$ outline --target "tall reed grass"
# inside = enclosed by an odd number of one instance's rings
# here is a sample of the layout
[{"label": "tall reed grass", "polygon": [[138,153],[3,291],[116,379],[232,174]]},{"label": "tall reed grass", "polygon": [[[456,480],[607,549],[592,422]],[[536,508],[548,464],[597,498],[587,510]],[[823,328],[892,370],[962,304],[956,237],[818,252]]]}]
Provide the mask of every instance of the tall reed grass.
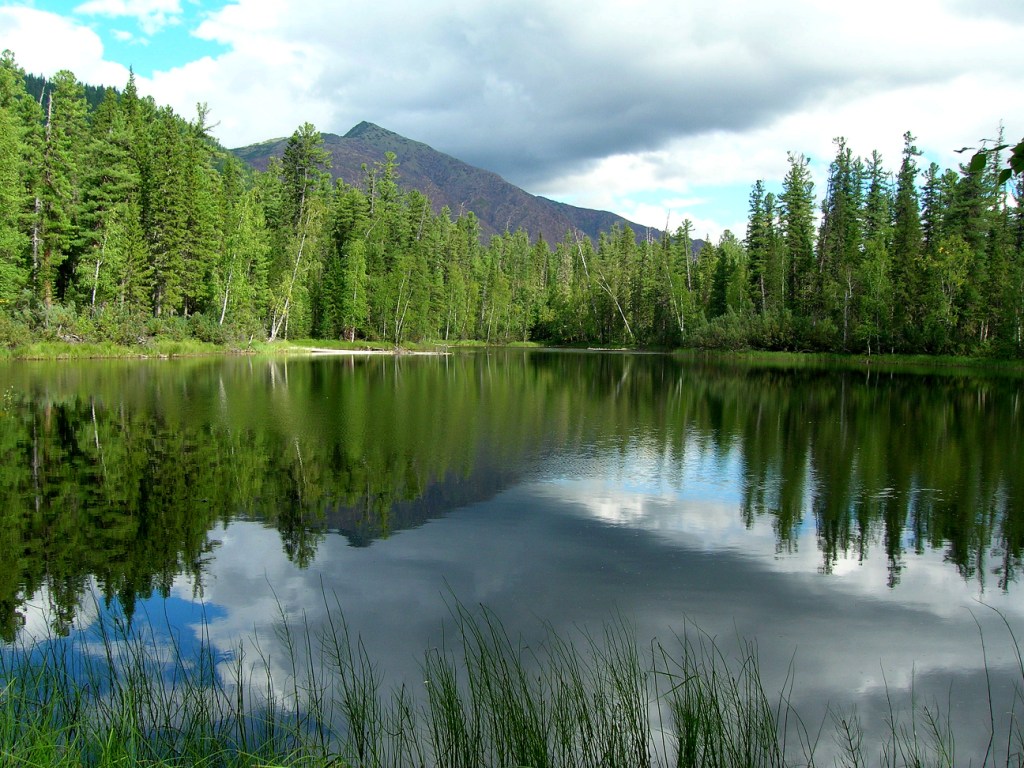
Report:
[{"label": "tall reed grass", "polygon": [[[934,706],[916,706],[903,720],[891,703],[887,733],[878,744],[867,744],[856,712],[835,710],[825,722],[805,724],[792,705],[793,676],[790,671],[780,692],[770,696],[763,684],[755,644],[744,643],[736,655],[726,655],[711,637],[691,627],[669,647],[657,642],[641,647],[627,621],[613,619],[598,634],[580,633],[568,639],[547,626],[541,641],[529,646],[509,632],[492,612],[451,603],[454,632],[422,658],[422,679],[384,690],[382,672],[361,640],[351,633],[335,600],[327,627],[316,632],[281,619],[274,646],[286,656],[287,680],[273,680],[269,656],[255,637],[226,656],[215,650],[204,625],[198,651],[186,653],[172,630],[170,642],[148,627],[102,616],[92,630],[68,637],[25,642],[0,652],[0,763],[4,766],[154,766],[250,767],[285,766],[536,766],[714,766],[931,766],[1024,764],[1024,734],[1019,720],[1024,664],[1011,629],[1020,674],[1009,712],[990,711],[992,732],[1004,734],[984,755],[957,755],[952,719]],[[816,762],[823,739],[829,738],[834,749],[827,763]]]}]

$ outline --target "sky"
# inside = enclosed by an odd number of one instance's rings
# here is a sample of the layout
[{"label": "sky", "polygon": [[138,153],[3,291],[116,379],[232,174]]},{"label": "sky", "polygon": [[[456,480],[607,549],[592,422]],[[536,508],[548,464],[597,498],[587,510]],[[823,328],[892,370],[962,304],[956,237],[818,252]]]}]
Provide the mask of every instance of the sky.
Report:
[{"label": "sky", "polygon": [[751,185],[761,178],[770,190],[780,190],[790,152],[807,155],[820,197],[839,135],[863,158],[878,149],[892,172],[898,170],[905,132],[911,131],[927,162],[953,169],[967,157],[954,151],[996,137],[1001,123],[1014,143],[1024,136],[1024,4],[1018,0],[863,0],[857,4],[802,0],[558,0],[450,0],[446,2],[319,0],[0,0],[0,48],[10,48],[25,71],[48,76],[67,68],[85,83],[124,87],[131,66],[141,92],[191,118],[205,101],[216,137],[228,148],[288,135],[307,121],[324,133],[343,134],[364,119],[495,173],[530,192],[580,206],[613,211],[645,226],[674,228],[688,217],[696,235],[717,239],[726,228],[743,237]]}]

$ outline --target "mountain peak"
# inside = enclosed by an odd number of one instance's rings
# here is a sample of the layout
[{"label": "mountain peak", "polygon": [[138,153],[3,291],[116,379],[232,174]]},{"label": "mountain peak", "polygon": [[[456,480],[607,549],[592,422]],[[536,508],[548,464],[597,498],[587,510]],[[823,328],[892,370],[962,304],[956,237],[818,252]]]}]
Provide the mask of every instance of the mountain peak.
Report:
[{"label": "mountain peak", "polygon": [[[486,237],[521,227],[534,238],[543,237],[547,243],[557,243],[569,230],[580,230],[592,238],[618,224],[631,227],[638,236],[646,229],[609,212],[578,208],[531,195],[491,172],[475,167],[426,145],[366,121],[361,121],[342,136],[323,134],[324,148],[332,155],[331,174],[351,184],[357,184],[366,177],[365,168],[382,161],[386,152],[394,152],[397,157],[399,183],[404,187],[418,190],[429,198],[436,213],[445,207],[454,212],[473,211],[480,222],[481,233]],[[260,170],[265,170],[271,156],[280,156],[287,142],[281,141],[234,149],[235,154]]]},{"label": "mountain peak", "polygon": [[365,139],[374,137],[393,136],[398,136],[396,134],[368,121],[362,121],[346,133],[343,138],[352,139],[360,138]]}]

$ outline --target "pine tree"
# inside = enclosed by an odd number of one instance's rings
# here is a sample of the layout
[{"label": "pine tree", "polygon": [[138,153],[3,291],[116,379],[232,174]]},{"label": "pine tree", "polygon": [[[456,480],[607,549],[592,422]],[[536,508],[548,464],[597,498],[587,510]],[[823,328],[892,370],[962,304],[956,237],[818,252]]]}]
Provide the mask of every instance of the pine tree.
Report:
[{"label": "pine tree", "polygon": [[892,343],[892,319],[894,308],[891,277],[892,203],[889,179],[880,154],[874,150],[866,170],[868,188],[865,201],[863,216],[864,227],[863,232],[864,252],[859,266],[857,280],[861,288],[858,300],[858,323],[853,335],[866,347],[869,354]]},{"label": "pine tree", "polygon": [[272,309],[268,337],[270,341],[289,334],[289,330],[296,333],[308,332],[313,322],[313,306],[310,302],[310,292],[318,290],[318,281],[314,278],[323,271],[322,255],[328,205],[326,197],[328,176],[326,172],[328,155],[323,148],[321,135],[311,124],[305,123],[293,133],[286,147],[280,168],[280,196],[283,223],[287,228],[281,252],[287,259],[278,263],[270,279]]},{"label": "pine tree", "polygon": [[185,215],[188,234],[183,253],[182,306],[183,314],[187,315],[207,309],[213,300],[210,275],[213,269],[219,242],[222,238],[223,221],[220,215],[222,204],[221,176],[213,167],[213,154],[207,119],[208,111],[205,104],[198,104],[196,120],[184,126],[184,158],[186,173]]},{"label": "pine tree", "polygon": [[30,287],[39,261],[42,203],[39,193],[44,120],[40,104],[27,94],[24,84],[25,73],[15,62],[12,52],[5,50],[0,57],[0,109],[4,110],[9,133],[5,133],[6,151],[16,150],[16,155],[7,154],[6,178],[17,186],[8,188],[2,216],[7,223],[2,247],[6,249],[3,257],[4,289],[8,300],[27,303],[30,293],[21,289]]},{"label": "pine tree", "polygon": [[23,155],[23,128],[17,111],[19,92],[24,93],[19,73],[9,51],[5,51],[3,60],[0,64],[0,309],[7,309],[18,299],[29,278],[29,267],[27,259],[28,238],[22,227],[22,213],[25,207]]},{"label": "pine tree", "polygon": [[862,243],[863,165],[859,158],[854,159],[843,137],[835,139],[837,154],[830,166],[828,183],[822,206],[822,218],[817,245],[817,257],[821,288],[822,317],[828,316],[841,331],[842,344],[845,349],[850,339],[851,326],[856,320],[851,316],[855,310],[854,301],[858,289],[856,277],[860,259]]},{"label": "pine tree", "polygon": [[653,248],[648,237],[646,248],[650,252],[644,263],[644,274],[642,278],[646,287],[643,301],[650,306],[649,314],[650,331],[646,334],[652,344],[671,347],[681,344],[695,315],[695,305],[692,288],[693,256],[692,223],[688,218],[671,233],[666,230],[658,247]]},{"label": "pine tree", "polygon": [[192,235],[189,230],[191,202],[188,198],[190,191],[186,127],[169,109],[162,109],[157,116],[152,135],[153,149],[145,197],[149,203],[144,224],[148,236],[153,268],[153,310],[156,316],[174,315],[184,310],[186,272],[186,255]]},{"label": "pine tree", "polygon": [[141,208],[133,198],[126,203],[116,205],[107,220],[106,239],[103,256],[109,267],[102,272],[103,282],[97,284],[101,287],[109,286],[103,293],[122,311],[132,315],[144,315],[152,312],[153,279],[153,268],[149,248],[149,242],[143,229]]},{"label": "pine tree", "polygon": [[85,132],[87,108],[83,88],[71,72],[64,70],[56,75],[46,104],[45,133],[40,176],[38,218],[39,244],[38,259],[34,266],[35,293],[47,310],[57,298],[59,272],[73,255],[80,236],[81,196],[81,157]]},{"label": "pine tree", "polygon": [[[125,205],[134,202],[133,215],[138,216],[138,201],[141,196],[141,178],[131,153],[131,138],[127,121],[116,92],[108,88],[105,98],[93,116],[84,158],[82,222],[83,226],[83,252],[79,263],[78,278],[79,290],[84,302],[93,307],[111,297],[99,291],[102,270],[111,266],[106,247],[110,239],[111,219],[116,209],[121,208],[123,218]],[[104,284],[111,285],[115,283],[102,275]]]},{"label": "pine tree", "polygon": [[783,183],[783,192],[780,198],[781,208],[780,220],[788,270],[787,294],[790,307],[796,316],[813,317],[818,304],[818,281],[815,261],[813,219],[813,185],[806,156],[789,153],[789,170]]},{"label": "pine tree", "polygon": [[925,274],[923,266],[923,240],[918,199],[916,158],[920,155],[911,132],[904,134],[903,158],[897,180],[893,212],[892,259],[892,281],[894,293],[894,316],[897,338],[905,349],[917,349],[925,340],[922,335],[925,306]]},{"label": "pine tree", "polygon": [[773,225],[765,204],[765,188],[763,180],[757,180],[752,188],[749,199],[749,208],[746,244],[750,262],[749,276],[750,280],[750,292],[756,311],[762,315],[766,314],[768,303],[767,299],[768,291],[767,280],[768,264],[774,238]]},{"label": "pine tree", "polygon": [[1008,224],[1009,230],[1008,236],[1011,255],[1007,281],[1007,291],[1008,297],[1005,303],[1005,308],[1007,316],[1006,333],[1008,348],[1019,357],[1024,355],[1024,174],[1018,174],[1015,179],[1014,192],[1015,205],[1008,212],[1009,220]]}]

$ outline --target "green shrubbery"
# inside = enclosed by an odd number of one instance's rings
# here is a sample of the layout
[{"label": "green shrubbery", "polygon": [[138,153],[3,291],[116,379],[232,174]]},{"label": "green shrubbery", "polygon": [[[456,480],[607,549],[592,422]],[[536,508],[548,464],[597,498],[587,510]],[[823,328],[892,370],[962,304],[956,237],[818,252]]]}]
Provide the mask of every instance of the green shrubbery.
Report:
[{"label": "green shrubbery", "polygon": [[202,314],[158,317],[113,306],[77,309],[74,304],[55,304],[51,307],[17,312],[0,312],[0,347],[12,351],[15,357],[60,357],[121,356],[128,354],[167,353],[168,345],[181,345],[194,351],[202,346],[210,344],[229,349],[244,349],[255,341],[265,340],[266,334],[259,328],[230,323],[219,323],[216,318]]}]

